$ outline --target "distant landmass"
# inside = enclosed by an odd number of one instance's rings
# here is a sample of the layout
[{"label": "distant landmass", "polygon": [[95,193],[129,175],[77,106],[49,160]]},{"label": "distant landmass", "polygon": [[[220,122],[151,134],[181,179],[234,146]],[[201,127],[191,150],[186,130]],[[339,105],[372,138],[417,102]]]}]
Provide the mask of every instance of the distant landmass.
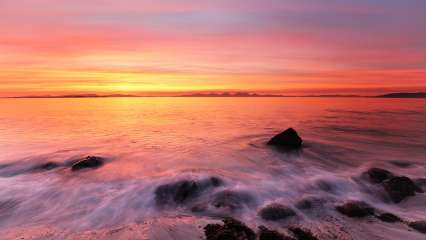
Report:
[{"label": "distant landmass", "polygon": [[[363,97],[384,98],[426,98],[426,92],[400,93],[390,93],[382,95],[374,96],[351,95],[333,94],[306,95],[292,95],[270,94],[263,94],[248,92],[212,92],[208,93],[195,93],[189,94],[177,95],[165,96],[168,97],[308,97],[315,98],[313,97],[324,98],[359,98]],[[68,95],[51,95],[31,96],[7,97],[8,98],[109,98],[132,97],[162,97],[160,96],[145,95],[123,94],[108,94],[104,95],[98,94],[72,94]]]},{"label": "distant landmass", "polygon": [[378,96],[376,97],[383,98],[426,98],[426,92],[416,92],[414,93],[391,93]]},{"label": "distant landmass", "polygon": [[142,97],[140,96],[135,95],[119,94],[100,95],[98,94],[72,94],[70,95],[49,95],[31,96],[27,96],[11,97],[8,98],[98,98],[117,97]]},{"label": "distant landmass", "polygon": [[225,92],[221,93],[197,93],[182,95],[174,96],[177,97],[286,97],[285,95],[271,94],[260,94],[248,92]]},{"label": "distant landmass", "polygon": [[337,94],[325,95],[291,95],[271,94],[262,94],[246,92],[225,92],[221,93],[198,93],[183,95],[179,95],[175,97],[363,97],[359,95],[341,95]]}]

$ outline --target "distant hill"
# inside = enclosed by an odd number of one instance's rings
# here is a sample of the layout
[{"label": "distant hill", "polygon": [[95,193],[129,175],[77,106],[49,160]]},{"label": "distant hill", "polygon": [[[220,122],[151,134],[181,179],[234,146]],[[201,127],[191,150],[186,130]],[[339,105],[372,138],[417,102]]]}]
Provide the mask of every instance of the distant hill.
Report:
[{"label": "distant hill", "polygon": [[284,95],[268,94],[261,94],[246,92],[225,92],[221,93],[197,93],[182,95],[174,96],[177,97],[285,97]]},{"label": "distant hill", "polygon": [[325,95],[292,95],[270,94],[262,94],[247,92],[230,92],[216,93],[212,92],[214,93],[196,93],[192,94],[180,95],[174,96],[177,97],[319,97],[317,98],[326,97],[338,98],[343,97],[361,97],[363,96],[357,95],[341,95],[337,94]]},{"label": "distant hill", "polygon": [[426,92],[415,92],[413,93],[391,93],[378,96],[376,97],[383,98],[426,98]]}]

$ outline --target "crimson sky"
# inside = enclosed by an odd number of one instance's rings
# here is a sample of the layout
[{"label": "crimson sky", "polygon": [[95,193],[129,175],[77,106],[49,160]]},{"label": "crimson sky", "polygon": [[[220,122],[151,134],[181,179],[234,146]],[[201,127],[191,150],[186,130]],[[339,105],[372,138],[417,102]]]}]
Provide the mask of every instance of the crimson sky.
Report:
[{"label": "crimson sky", "polygon": [[374,93],[378,92],[426,90],[426,0],[213,0],[209,1],[199,0],[74,0],[70,1],[50,0],[0,0],[0,96],[76,93],[148,93],[155,94],[198,91],[218,91],[239,90],[265,92],[306,93]]}]

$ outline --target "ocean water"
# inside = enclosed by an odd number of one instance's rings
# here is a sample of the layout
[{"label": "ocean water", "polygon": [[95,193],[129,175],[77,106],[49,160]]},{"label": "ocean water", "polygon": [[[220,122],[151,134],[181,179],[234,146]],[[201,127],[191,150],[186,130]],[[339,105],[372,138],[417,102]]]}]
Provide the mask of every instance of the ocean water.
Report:
[{"label": "ocean water", "polygon": [[[82,98],[78,99],[0,99],[0,231],[17,236],[25,233],[25,229],[44,227],[54,228],[51,239],[59,238],[54,231],[71,236],[87,231],[95,231],[148,222],[154,219],[178,219],[182,216],[190,217],[194,223],[219,219],[224,216],[233,216],[252,226],[274,224],[265,222],[258,215],[259,209],[270,203],[282,203],[295,209],[297,217],[281,224],[297,224],[309,226],[320,234],[326,217],[334,217],[326,223],[332,229],[337,226],[351,226],[352,221],[336,213],[333,206],[348,200],[362,200],[379,209],[397,214],[408,221],[426,219],[426,199],[422,193],[399,204],[392,204],[380,188],[365,181],[362,173],[371,167],[381,167],[413,179],[426,178],[426,101],[418,99],[329,98]],[[156,200],[156,190],[160,186],[182,180],[208,181],[213,176],[223,183],[218,187],[210,188],[183,204],[169,204],[160,206]],[[76,172],[64,167],[45,171],[32,171],[33,166],[48,162],[63,163],[89,155],[101,156],[107,159],[105,165],[98,169]],[[264,145],[268,138],[290,127],[295,128],[304,140],[304,148],[298,152],[286,153]],[[310,214],[294,208],[301,199],[312,198],[325,203],[321,209]],[[223,192],[236,196],[232,203],[236,208],[218,208],[211,204]],[[399,225],[401,236],[416,234]],[[368,231],[362,235],[347,233],[353,237],[364,237],[374,233]]]}]

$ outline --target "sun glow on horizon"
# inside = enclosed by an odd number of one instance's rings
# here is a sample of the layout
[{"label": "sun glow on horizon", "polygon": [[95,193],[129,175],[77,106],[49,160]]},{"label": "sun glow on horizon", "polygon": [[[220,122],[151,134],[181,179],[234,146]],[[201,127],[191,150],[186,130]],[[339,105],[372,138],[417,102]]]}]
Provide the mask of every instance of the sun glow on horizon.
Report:
[{"label": "sun glow on horizon", "polygon": [[123,4],[114,1],[104,0],[102,5],[80,0],[69,3],[50,0],[43,0],[48,8],[39,8],[39,1],[33,0],[22,2],[3,0],[0,12],[4,19],[0,24],[0,96],[10,96],[91,92],[100,93],[182,92],[239,90],[243,91],[282,92],[382,91],[386,89],[403,90],[407,89],[426,90],[426,30],[426,5],[413,0],[398,2],[377,3],[370,0],[341,3],[320,1],[314,3],[303,0],[276,1],[272,0],[260,1],[256,0],[208,1],[203,2],[188,0],[187,5],[175,0],[158,3],[130,0]]}]

